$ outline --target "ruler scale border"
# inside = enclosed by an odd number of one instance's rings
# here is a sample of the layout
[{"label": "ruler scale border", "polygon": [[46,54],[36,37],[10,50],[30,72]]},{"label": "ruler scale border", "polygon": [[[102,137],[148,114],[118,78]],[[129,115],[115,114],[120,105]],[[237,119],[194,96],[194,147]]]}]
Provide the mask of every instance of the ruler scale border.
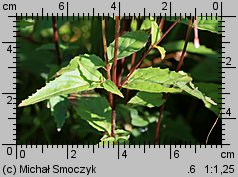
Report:
[{"label": "ruler scale border", "polygon": [[[221,148],[221,149],[231,145],[230,143],[223,143],[224,138],[225,134],[223,131],[225,131],[224,126],[227,124],[223,121],[236,120],[236,117],[222,117],[222,144],[220,145],[209,145],[195,144],[191,145],[191,142],[183,145],[179,144],[172,145],[171,142],[169,145],[161,144],[156,145],[152,143],[153,144],[146,145],[144,141],[143,144],[135,145],[135,142],[132,142],[128,145],[108,145],[110,144],[104,146],[104,141],[102,146],[96,145],[93,143],[91,146],[89,141],[87,144],[80,145],[72,141],[71,144],[54,144],[51,145],[41,143],[41,144],[30,142],[30,144],[23,144],[23,142],[17,143],[17,128],[13,128],[14,133],[13,134],[15,143],[11,143],[1,144],[7,148],[11,147],[15,147],[15,159],[21,158],[22,153],[21,149],[33,149],[31,148],[41,149],[41,153],[43,154],[45,149],[52,148],[59,148],[66,149],[66,159],[69,159],[69,153],[71,149],[86,148],[91,149],[92,153],[96,153],[97,149],[106,148],[112,147],[113,149],[117,149],[117,158],[120,159],[120,152],[124,149],[131,148],[143,148],[143,151],[140,153],[146,153],[151,148],[155,148],[159,149],[163,148],[165,149],[169,149],[169,158],[172,159],[172,153],[179,148],[185,148],[193,149],[195,154],[197,153],[198,149],[204,148],[217,149]],[[24,13],[17,13],[13,16],[14,15],[8,15],[9,19],[13,19],[13,23],[17,23],[18,19],[22,20],[23,17],[28,18],[32,18],[36,17],[38,21],[39,20],[51,19],[53,16],[57,17],[57,21],[60,16],[58,13],[46,13],[46,17],[45,15],[44,8],[41,8],[41,16],[39,16],[39,13],[32,13],[29,17],[28,13],[22,14]],[[220,28],[222,33],[227,33],[224,29],[226,20],[223,18],[237,18],[233,15],[223,15],[222,9],[223,5],[221,1],[221,11],[219,16],[218,13],[215,13],[215,18],[220,17],[222,24]],[[82,13],[84,18],[88,17],[97,18],[106,18],[106,16],[103,12],[102,14],[95,12],[95,8],[92,8],[92,13]],[[61,19],[73,17],[73,20],[78,20],[81,13],[72,13],[72,16],[69,16],[69,4],[67,1],[66,15],[65,17],[65,13],[61,13]],[[224,92],[225,86],[225,81],[220,90],[221,110],[225,110],[223,101],[227,95],[230,95],[230,92]],[[230,41],[225,41],[222,39],[226,39],[226,36],[222,34],[221,49],[220,57],[221,62],[224,54],[223,51],[225,48],[224,44],[230,44]],[[228,67],[222,65],[225,63],[221,63],[221,69],[222,69],[221,75],[222,83],[223,83],[224,78],[226,82],[226,78],[224,77],[225,69],[236,69],[236,66],[232,66]],[[19,67],[18,66],[17,56],[13,56],[16,66],[8,66],[9,69],[15,69],[15,74],[14,78],[18,77],[17,75]],[[170,1],[169,6],[169,17],[165,11],[164,15],[165,19],[170,18],[171,20],[172,10],[172,4]],[[125,13],[121,17],[121,5],[119,1],[119,8],[118,15],[122,18],[131,18],[130,12],[127,17]],[[189,13],[189,17],[185,12],[184,15],[185,19],[188,18],[196,18],[197,14],[197,8],[195,8],[194,11],[195,16],[192,16],[192,13]],[[12,116],[7,118],[13,121],[13,127],[17,126],[17,117]],[[144,8],[142,13],[134,14],[134,15],[142,18],[146,16],[146,8]],[[19,44],[19,41],[2,41],[3,44]],[[205,17],[203,13],[199,15],[207,19],[214,17],[212,12],[210,17],[206,12]],[[163,15],[160,13],[157,17],[155,13],[152,16],[149,12],[147,17],[154,17],[161,18]],[[20,93],[4,92],[3,95],[16,95]],[[181,19],[183,13],[174,13],[174,17],[180,17]],[[107,17],[111,16],[114,17],[117,13],[113,13],[110,15],[108,12]],[[15,39],[21,36],[14,35],[13,38]],[[17,30],[13,29],[13,33],[16,34]],[[13,110],[17,111],[17,107],[13,107]],[[18,28],[15,24],[12,28]],[[15,91],[18,83],[15,83],[16,86]],[[18,115],[15,111],[14,115]],[[226,114],[221,112],[220,114]],[[179,16],[176,15],[179,14]]]}]

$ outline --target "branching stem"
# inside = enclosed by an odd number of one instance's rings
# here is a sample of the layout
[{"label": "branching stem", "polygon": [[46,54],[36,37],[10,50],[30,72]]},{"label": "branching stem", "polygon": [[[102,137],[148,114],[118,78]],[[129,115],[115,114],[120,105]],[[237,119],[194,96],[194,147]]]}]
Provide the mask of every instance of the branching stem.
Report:
[{"label": "branching stem", "polygon": [[[190,20],[189,23],[187,30],[185,41],[182,53],[178,64],[176,70],[177,73],[181,68],[186,52],[186,50],[190,36],[191,31],[192,27],[192,20]],[[158,144],[160,128],[161,120],[163,112],[164,111],[166,102],[169,96],[169,95],[167,92],[164,96],[165,103],[164,101],[163,105],[160,107],[160,111],[157,124],[156,131],[155,140],[155,144]],[[172,87],[171,85],[170,87]]]},{"label": "branching stem", "polygon": [[[143,55],[135,66],[131,69],[129,73],[121,84],[122,85],[118,86],[119,89],[126,83],[132,74],[141,64],[145,58],[146,58],[149,53],[153,48],[151,45],[149,48]],[[159,40],[155,45],[159,45],[160,43],[165,37],[174,27],[181,19],[180,18],[174,22],[167,31],[163,34]]]}]

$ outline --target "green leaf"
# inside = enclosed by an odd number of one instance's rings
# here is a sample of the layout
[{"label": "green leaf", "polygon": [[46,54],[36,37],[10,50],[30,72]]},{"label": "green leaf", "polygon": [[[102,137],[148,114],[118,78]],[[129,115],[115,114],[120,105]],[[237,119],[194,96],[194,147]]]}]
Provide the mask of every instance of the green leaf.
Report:
[{"label": "green leaf", "polygon": [[144,19],[141,25],[140,30],[147,30],[151,28],[151,19],[150,21],[147,17],[145,20]]},{"label": "green leaf", "polygon": [[49,107],[51,111],[52,115],[53,116],[55,121],[57,125],[57,130],[60,131],[63,126],[65,121],[69,103],[67,98],[62,96],[57,96],[50,98],[48,104]]},{"label": "green leaf", "polygon": [[135,106],[145,106],[150,108],[154,107],[158,107],[162,105],[164,103],[163,94],[159,93],[154,93],[142,92],[143,91],[139,92],[132,98],[131,99],[127,104],[130,106],[134,107]]},{"label": "green leaf", "polygon": [[135,19],[133,20],[132,20],[130,25],[131,31],[136,31],[137,29],[137,24],[138,24],[136,19]]},{"label": "green leaf", "polygon": [[70,61],[69,65],[63,68],[54,75],[61,75],[61,76],[50,82],[46,84],[46,86],[37,91],[37,92],[22,102],[19,106],[25,106],[39,102],[44,100],[49,99],[55,96],[68,94],[70,93],[82,91],[89,90],[99,87],[100,87],[100,83],[103,78],[102,74],[98,71],[97,72],[97,68],[104,66],[104,64],[100,58],[94,55],[89,55],[86,54],[76,57]]},{"label": "green leaf", "polygon": [[[201,44],[199,48],[195,48],[194,43],[192,42],[188,42],[188,45],[186,49],[186,52],[198,54],[205,55],[216,54],[217,52],[212,50],[212,49],[205,47],[207,46],[202,45]],[[179,41],[169,42],[162,45],[165,49],[167,52],[182,51],[184,46],[184,42],[186,41],[181,40]]]},{"label": "green leaf", "polygon": [[106,80],[106,81],[102,83],[104,89],[107,90],[107,91],[120,96],[120,97],[124,98],[123,94],[122,94],[118,88],[115,84],[113,84],[115,83],[110,80]]},{"label": "green leaf", "polygon": [[18,26],[19,24],[21,28],[23,28],[34,25],[35,23],[35,21],[31,19],[25,20],[27,19],[23,19],[19,21],[18,24]]},{"label": "green leaf", "polygon": [[161,55],[161,59],[164,59],[165,57],[166,50],[162,47],[154,45],[153,47],[157,49],[160,53]]},{"label": "green leaf", "polygon": [[60,75],[66,72],[75,70],[75,69],[79,68],[79,64],[86,63],[87,66],[92,67],[96,69],[98,69],[105,66],[105,64],[100,57],[97,56],[93,54],[94,55],[83,54],[85,55],[80,55],[75,57],[70,61],[69,65],[63,68],[56,73],[56,75]]},{"label": "green leaf", "polygon": [[127,131],[120,129],[116,129],[115,132],[115,140],[118,142],[124,142],[128,141],[130,137],[130,133]]},{"label": "green leaf", "polygon": [[81,76],[84,76],[85,77],[85,81],[86,80],[97,82],[100,82],[103,77],[101,73],[97,70],[94,64],[89,60],[79,60],[78,62],[79,66],[79,70],[81,74]]},{"label": "green leaf", "polygon": [[31,19],[26,19],[28,20],[24,19],[21,19],[21,20],[17,22],[17,29],[21,31],[21,34],[26,35],[31,35],[34,31],[35,20]]},{"label": "green leaf", "polygon": [[189,82],[189,85],[181,84],[182,83],[177,83],[177,86],[182,89],[182,90],[195,97],[203,101],[205,105],[207,108],[211,108],[212,105],[217,105],[211,98],[206,96],[200,91],[199,91],[197,87],[196,88],[192,82]]},{"label": "green leaf", "polygon": [[145,68],[143,69],[137,69],[131,76],[128,81],[129,82],[122,87],[126,88],[136,90],[144,91],[153,93],[168,92],[179,92],[184,91],[191,95],[200,99],[204,102],[205,106],[209,108],[213,105],[217,104],[210,98],[206,96],[196,88],[194,86],[191,81],[192,81],[192,78],[188,76],[185,72],[181,71],[177,72],[173,71],[169,71],[169,69],[151,68]]},{"label": "green leaf", "polygon": [[135,90],[143,91],[152,93],[171,92],[182,92],[182,90],[177,87],[174,87],[170,88],[170,84],[171,85],[177,82],[181,82],[186,83],[192,80],[186,74],[182,72],[177,73],[169,71],[168,69],[153,68],[149,67],[151,68],[138,69],[132,74],[128,81],[123,87],[124,88]]},{"label": "green leaf", "polygon": [[137,110],[135,109],[130,109],[131,117],[131,124],[134,126],[140,127],[144,127],[148,125],[149,123],[149,121],[145,119],[141,116],[139,114]]},{"label": "green leaf", "polygon": [[[197,17],[198,25],[198,29],[203,30],[209,31],[215,33],[219,34],[223,33],[219,31],[222,29],[218,26],[220,26],[223,24],[219,21],[221,21],[221,17],[213,17],[211,20],[211,17],[208,17],[207,19],[203,17],[201,18],[202,17]],[[178,23],[182,23],[187,25],[189,24],[189,20],[182,18],[182,20]],[[173,21],[175,21],[175,19],[170,20]]]},{"label": "green leaf", "polygon": [[105,143],[108,144],[108,141],[110,145],[116,142],[115,138],[113,137],[107,136],[109,135],[105,135],[99,140],[102,141],[98,143],[101,145],[102,145],[104,141],[104,145]]},{"label": "green leaf", "polygon": [[[219,102],[219,96],[218,91],[221,86],[221,85],[213,83],[205,83],[201,82],[197,82],[195,83],[194,83],[197,88],[198,86],[199,90],[200,90],[208,96],[212,98],[215,102]],[[217,106],[212,105],[209,109],[213,111],[216,115],[218,115],[220,111]]]},{"label": "green leaf", "polygon": [[153,45],[157,43],[161,36],[160,29],[158,25],[157,26],[157,22],[153,21],[151,21],[151,45]]},{"label": "green leaf", "polygon": [[93,89],[94,88],[91,88],[90,84],[81,77],[79,71],[77,70],[73,70],[75,71],[72,71],[65,73],[59,77],[54,80],[47,83],[45,87],[42,88],[35,93],[27,99],[22,101],[19,106],[19,107],[37,103],[38,102],[48,99],[49,99],[56,96],[63,95],[71,93],[76,92]]},{"label": "green leaf", "polygon": [[91,64],[91,66],[93,66],[97,69],[101,68],[105,66],[105,62],[99,57],[93,54],[92,55],[86,54],[82,55],[79,55],[80,59],[79,57],[79,61],[83,63],[84,62],[90,62]]},{"label": "green leaf", "polygon": [[[118,47],[118,52],[117,59],[121,59],[127,57],[136,52],[140,50],[145,46],[149,36],[145,31],[131,31],[133,32],[128,32],[123,35],[120,38],[119,36]],[[108,57],[109,61],[111,61],[114,57],[114,45],[115,41],[113,41],[109,46],[107,49]]]},{"label": "green leaf", "polygon": [[123,143],[129,140],[130,137],[130,133],[124,130],[120,129],[116,129],[115,132],[115,137],[111,137],[107,134],[105,135],[101,138],[101,142],[98,144],[103,144],[103,142],[106,143],[112,144],[116,142]]},{"label": "green leaf", "polygon": [[76,105],[77,105],[75,108],[77,113],[80,117],[88,122],[89,122],[89,124],[99,131],[105,131],[110,134],[111,132],[111,107],[110,107],[108,102],[105,98],[100,96],[95,96],[97,97],[82,97],[78,99]]},{"label": "green leaf", "polygon": [[219,21],[221,21],[221,18],[219,17],[217,17],[217,20],[214,16],[212,20],[209,18],[207,19],[203,17],[204,18],[198,17],[197,16],[198,24],[198,29],[202,30],[206,30],[211,32],[221,34],[220,30],[222,29],[218,26],[220,26],[223,24]]}]

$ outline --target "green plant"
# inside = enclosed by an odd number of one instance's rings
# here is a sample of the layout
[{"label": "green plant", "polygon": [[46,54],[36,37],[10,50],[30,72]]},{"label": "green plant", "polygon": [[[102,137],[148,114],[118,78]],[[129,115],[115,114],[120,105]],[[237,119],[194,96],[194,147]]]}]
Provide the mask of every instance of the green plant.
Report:
[{"label": "green plant", "polygon": [[[99,132],[103,133],[98,135],[102,141],[126,141],[130,139],[130,135],[139,136],[147,129],[153,129],[155,136],[151,137],[158,143],[161,124],[162,121],[168,121],[171,113],[166,112],[165,108],[170,94],[171,96],[170,102],[174,100],[173,96],[178,94],[193,101],[192,97],[200,100],[206,108],[218,115],[217,102],[218,100],[214,89],[220,84],[219,80],[212,79],[205,82],[202,78],[200,83],[198,78],[194,84],[192,76],[199,77],[203,71],[197,72],[196,67],[201,70],[205,69],[199,65],[193,66],[194,68],[189,74],[181,70],[185,56],[189,56],[190,52],[194,54],[191,58],[201,57],[217,58],[217,53],[203,45],[199,46],[197,32],[196,30],[206,30],[213,33],[219,38],[218,30],[219,22],[215,19],[205,21],[199,18],[196,20],[175,19],[167,23],[170,25],[164,33],[163,30],[164,19],[157,20],[153,19],[134,19],[132,20],[115,18],[115,20],[109,19],[105,25],[105,19],[96,24],[97,29],[101,29],[101,48],[96,50],[103,50],[103,59],[97,55],[98,51],[93,51],[83,54],[75,55],[65,67],[61,67],[63,57],[63,53],[72,55],[77,47],[69,42],[71,46],[61,43],[58,38],[59,31],[54,17],[52,21],[53,29],[54,44],[42,44],[37,50],[56,50],[57,65],[50,66],[51,72],[46,78],[47,82],[45,86],[38,90],[31,96],[20,103],[19,107],[31,105],[43,101],[47,100],[47,104],[56,123],[58,131],[60,131],[68,117],[73,117],[73,119],[80,119],[91,126],[84,127],[91,127]],[[167,38],[173,38],[173,35],[179,35],[179,31],[175,27],[183,24],[187,25],[185,41],[173,40],[162,42]],[[171,125],[181,125],[187,128],[187,126],[180,114],[177,119],[171,121]],[[182,140],[193,140],[193,137],[189,135],[191,130],[188,127],[183,135],[177,139]],[[22,34],[26,28],[30,28],[31,22],[25,20],[20,22]],[[106,32],[106,28],[110,30],[113,35],[114,32],[114,40],[108,45],[108,37]],[[193,23],[195,24],[195,47],[190,40]],[[156,58],[159,58],[159,64],[151,64],[147,67],[142,66]],[[175,58],[178,62],[174,64],[168,61],[169,58]],[[161,139],[166,140],[166,130]],[[69,30],[67,26],[60,32]],[[100,37],[94,36],[93,41]],[[115,25],[115,30],[109,27]],[[176,71],[172,71],[174,65]],[[34,28],[39,28],[34,24]],[[175,52],[173,51],[181,51],[181,53]],[[90,34],[93,36],[96,32]],[[25,26],[21,24],[28,24]]]}]

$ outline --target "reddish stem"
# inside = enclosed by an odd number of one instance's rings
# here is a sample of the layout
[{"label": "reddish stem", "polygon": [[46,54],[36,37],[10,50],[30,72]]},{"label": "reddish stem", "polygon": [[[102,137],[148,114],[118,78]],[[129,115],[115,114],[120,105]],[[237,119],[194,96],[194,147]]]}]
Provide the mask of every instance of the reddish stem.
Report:
[{"label": "reddish stem", "polygon": [[192,27],[192,20],[190,20],[189,23],[187,31],[184,45],[183,49],[179,62],[177,66],[176,71],[177,73],[181,68],[186,52],[186,50],[188,43]]},{"label": "reddish stem", "polygon": [[[176,71],[177,73],[180,70],[185,56],[186,50],[190,35],[192,27],[192,20],[190,20],[189,23],[187,31],[184,45],[183,49],[179,62],[177,66]],[[165,108],[165,104],[169,96],[169,94],[167,93],[165,93],[164,98],[165,102],[163,104],[160,108],[160,111],[157,124],[156,131],[155,140],[155,144],[158,144],[159,134],[160,130],[160,126],[163,112]],[[173,85],[169,86],[172,87],[172,86]]]},{"label": "reddish stem", "polygon": [[[117,61],[118,47],[118,43],[120,32],[120,21],[119,16],[116,16],[115,34],[115,37],[114,52],[113,66],[112,71],[112,80],[117,86]],[[112,106],[112,111],[111,124],[112,122],[111,129],[111,136],[114,137],[115,135],[116,116],[116,112],[115,103],[116,101],[114,96],[113,95],[114,100]]]},{"label": "reddish stem", "polygon": [[[107,48],[107,43],[106,34],[105,25],[105,21],[103,18],[102,23],[102,34],[103,42],[104,56],[106,64],[107,78],[109,80],[111,80],[111,75],[110,71],[111,69],[110,65],[108,61]],[[109,92],[108,97],[109,103],[112,108],[113,102],[113,96],[111,92]]]},{"label": "reddish stem", "polygon": [[54,41],[56,53],[57,59],[57,65],[59,66],[61,65],[61,61],[60,52],[59,46],[58,31],[56,19],[53,15],[52,17],[52,21],[53,31]]},{"label": "reddish stem", "polygon": [[126,58],[122,58],[124,59],[119,60],[117,71],[117,85],[120,85],[121,83],[122,76],[124,72],[125,68],[126,60]]},{"label": "reddish stem", "polygon": [[137,53],[133,53],[133,54],[131,58],[130,69],[131,70],[135,62],[136,54]]},{"label": "reddish stem", "polygon": [[112,71],[112,81],[116,84],[117,84],[116,82],[117,62],[118,46],[118,41],[120,33],[120,21],[119,16],[116,16],[116,22],[115,33],[115,37],[114,52],[113,66]]},{"label": "reddish stem", "polygon": [[[159,134],[160,130],[160,126],[163,112],[165,108],[165,101],[161,107],[160,106],[160,111],[157,124],[156,131],[155,142],[154,140],[155,144],[158,144]],[[169,94],[167,93],[166,92],[163,99],[166,101],[167,101]]]},{"label": "reddish stem", "polygon": [[[122,58],[122,59],[118,61],[117,66],[118,64],[117,69],[117,85],[120,85],[121,83],[122,76],[124,72],[126,65],[126,58]],[[123,35],[130,30],[130,20],[126,19],[124,19],[123,22],[123,26],[121,31],[120,32],[120,36]]]},{"label": "reddish stem", "polygon": [[165,19],[163,17],[160,21],[159,26],[161,32],[162,32],[164,25]]},{"label": "reddish stem", "polygon": [[[129,73],[126,77],[124,81],[122,82],[120,86],[118,86],[119,89],[126,83],[134,71],[140,66],[143,61],[147,56],[149,53],[149,52],[154,48],[150,46],[149,48],[143,55],[136,65],[136,66],[131,69]],[[164,38],[174,27],[181,19],[180,18],[174,22],[167,31],[163,34],[159,40],[155,45],[159,45],[160,43]]]},{"label": "reddish stem", "polygon": [[[129,71],[133,68],[135,62],[136,54],[137,53],[133,53],[131,59],[131,61]],[[129,100],[129,94],[130,90],[128,89],[126,89],[126,93],[125,98],[126,104]]]}]

